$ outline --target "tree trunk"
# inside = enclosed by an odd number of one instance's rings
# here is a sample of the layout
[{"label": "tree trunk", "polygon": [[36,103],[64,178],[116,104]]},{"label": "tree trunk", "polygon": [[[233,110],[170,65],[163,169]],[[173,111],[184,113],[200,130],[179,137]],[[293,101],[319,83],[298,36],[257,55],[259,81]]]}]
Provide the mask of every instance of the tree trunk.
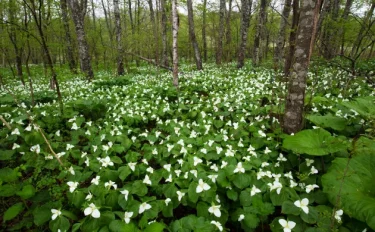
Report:
[{"label": "tree trunk", "polygon": [[[341,17],[341,20],[342,24],[346,21],[349,15],[350,11],[352,5],[354,0],[347,0],[345,6],[343,13]],[[340,54],[343,55],[344,55],[344,50],[345,36],[345,29],[344,25],[341,25],[341,26],[338,33],[338,38],[342,39],[341,40],[341,49]]]},{"label": "tree trunk", "polygon": [[232,59],[232,55],[231,43],[232,39],[231,34],[231,22],[232,4],[232,0],[229,0],[229,7],[226,19],[226,38],[225,51],[226,49],[225,57],[225,61],[230,62]]},{"label": "tree trunk", "polygon": [[194,20],[193,11],[192,0],[187,0],[188,17],[189,29],[189,34],[190,38],[194,51],[194,56],[196,64],[196,66],[198,70],[202,70],[202,62],[198,44],[195,33]]},{"label": "tree trunk", "polygon": [[217,49],[216,60],[216,64],[219,65],[222,63],[223,45],[224,31],[225,29],[224,25],[225,21],[225,8],[226,8],[225,4],[225,0],[220,0],[220,7],[219,12],[220,16],[219,29],[219,35],[217,43]]},{"label": "tree trunk", "polygon": [[117,53],[117,75],[122,76],[120,75],[124,75],[123,53],[122,40],[122,33],[121,20],[120,15],[119,4],[118,0],[113,0],[114,8],[115,25],[116,33]]},{"label": "tree trunk", "polygon": [[177,4],[177,0],[172,0],[172,36],[173,42],[172,40],[173,59],[173,84],[178,90],[178,46],[178,40],[177,42],[178,36],[178,19]]},{"label": "tree trunk", "polygon": [[157,21],[155,19],[155,13],[153,7],[153,2],[152,0],[148,0],[148,2],[150,10],[150,19],[153,26],[152,25],[154,41],[153,45],[155,60],[158,64],[159,60],[159,54],[158,43],[157,26]]},{"label": "tree trunk", "polygon": [[206,21],[207,15],[206,17],[207,5],[207,0],[203,0],[203,12],[202,16],[203,20],[202,31],[203,49],[203,53],[204,61],[207,62],[207,47],[206,30]]},{"label": "tree trunk", "polygon": [[264,32],[265,28],[266,16],[267,0],[260,0],[260,7],[258,17],[258,22],[257,24],[255,38],[254,43],[254,47],[253,64],[256,66],[258,66],[260,62],[261,58],[261,42],[264,38]]},{"label": "tree trunk", "polygon": [[290,73],[291,66],[294,55],[295,48],[296,44],[296,37],[299,20],[299,0],[293,0],[293,14],[292,25],[290,34],[289,39],[289,50],[288,55],[285,60],[284,73],[285,76],[288,77]]},{"label": "tree trunk", "polygon": [[168,58],[167,43],[167,22],[166,7],[166,3],[165,5],[166,0],[161,0],[161,15],[162,33],[162,61],[161,63],[165,66],[169,66]]},{"label": "tree trunk", "polygon": [[292,0],[285,0],[280,23],[279,31],[274,54],[274,67],[277,71],[281,65],[283,57],[284,52],[284,48],[286,37],[286,30],[288,22],[289,15],[290,13]]},{"label": "tree trunk", "polygon": [[76,66],[76,61],[75,61],[72,43],[72,39],[71,38],[69,25],[68,14],[67,4],[66,0],[60,0],[60,4],[62,20],[63,25],[65,33],[66,53],[67,58],[69,66],[71,72],[75,74],[77,73]]},{"label": "tree trunk", "polygon": [[246,49],[247,38],[250,21],[251,10],[252,4],[252,0],[241,0],[242,9],[241,10],[241,30],[240,28],[241,39],[238,53],[238,57],[237,68],[241,68],[244,66],[244,62]]},{"label": "tree trunk", "polygon": [[302,3],[299,27],[297,34],[296,45],[295,58],[289,82],[284,119],[283,129],[287,134],[295,133],[301,130],[303,126],[303,115],[305,94],[307,73],[314,43],[317,23],[318,19],[320,4],[320,0],[304,0]]},{"label": "tree trunk", "polygon": [[75,26],[76,34],[77,34],[78,48],[79,53],[81,70],[85,73],[86,77],[89,81],[93,79],[94,75],[92,70],[90,54],[89,55],[89,50],[84,29],[84,18],[86,13],[87,7],[87,0],[68,0],[68,4],[70,8]]}]

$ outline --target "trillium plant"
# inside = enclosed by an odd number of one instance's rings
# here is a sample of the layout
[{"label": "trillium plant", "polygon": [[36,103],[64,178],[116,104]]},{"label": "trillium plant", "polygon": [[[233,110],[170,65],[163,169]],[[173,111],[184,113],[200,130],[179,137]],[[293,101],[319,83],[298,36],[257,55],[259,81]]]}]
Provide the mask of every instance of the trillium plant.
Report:
[{"label": "trillium plant", "polygon": [[[64,101],[64,114],[60,114],[55,94],[49,90],[45,79],[33,79],[35,106],[30,103],[29,90],[9,81],[4,84],[20,99],[15,103],[11,95],[0,91],[0,114],[8,126],[0,124],[0,158],[4,164],[0,170],[0,196],[4,199],[3,229],[17,231],[154,231],[284,231],[358,231],[375,229],[374,199],[370,193],[373,185],[371,181],[374,149],[374,90],[363,80],[352,78],[348,85],[347,73],[329,68],[313,70],[309,74],[305,105],[305,129],[292,135],[282,133],[281,122],[286,83],[278,81],[280,74],[270,69],[244,67],[240,70],[229,67],[217,67],[208,63],[204,71],[191,71],[191,67],[182,65],[178,92],[171,82],[171,73],[140,67],[139,73],[113,78],[111,73],[103,72],[98,79],[88,82],[75,78],[61,81],[60,87]],[[346,86],[344,91],[327,86]],[[150,75],[150,70],[159,75]]]}]

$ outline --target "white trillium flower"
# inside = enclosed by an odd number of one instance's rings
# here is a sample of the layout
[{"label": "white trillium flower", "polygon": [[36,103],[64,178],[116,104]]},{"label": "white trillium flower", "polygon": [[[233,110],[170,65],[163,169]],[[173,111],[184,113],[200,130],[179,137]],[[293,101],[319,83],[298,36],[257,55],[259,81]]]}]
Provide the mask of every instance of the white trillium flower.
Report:
[{"label": "white trillium flower", "polygon": [[73,175],[75,175],[75,172],[72,166],[67,170]]},{"label": "white trillium flower", "polygon": [[74,190],[78,187],[79,183],[78,182],[74,182],[71,181],[67,182],[67,183],[69,187],[69,190],[71,193],[75,191]]},{"label": "white trillium flower", "polygon": [[193,158],[194,162],[194,166],[196,166],[201,163],[203,162],[203,160],[199,158],[194,156]]},{"label": "white trillium flower", "polygon": [[19,147],[21,146],[16,143],[14,143],[12,149],[13,150],[19,148],[21,148]]},{"label": "white trillium flower", "polygon": [[124,220],[126,224],[129,224],[130,220],[133,215],[133,212],[125,212],[124,216]]},{"label": "white trillium flower", "polygon": [[309,176],[311,174],[317,174],[318,172],[318,170],[313,166],[312,165],[310,173],[309,172]]},{"label": "white trillium flower", "polygon": [[120,191],[120,193],[124,195],[126,202],[128,199],[129,191],[125,189],[125,190]]},{"label": "white trillium flower", "polygon": [[305,199],[295,201],[294,204],[296,206],[299,208],[301,208],[307,215],[309,212],[309,207],[308,209],[309,200],[307,198],[303,198]]},{"label": "white trillium flower", "polygon": [[139,214],[141,214],[145,211],[150,209],[153,207],[151,205],[146,203],[147,202],[145,202],[141,204],[139,208]]},{"label": "white trillium flower", "polygon": [[208,178],[211,179],[212,182],[215,183],[216,183],[216,179],[218,178],[218,175],[208,175]]},{"label": "white trillium flower", "polygon": [[340,223],[341,221],[341,217],[343,214],[343,210],[339,209],[341,210],[337,210],[335,213],[335,216],[334,216],[336,220]]},{"label": "white trillium flower", "polygon": [[240,214],[242,215],[239,215],[238,221],[240,222],[241,221],[245,218],[244,214]]},{"label": "white trillium flower", "polygon": [[271,184],[272,183],[268,183],[269,188],[270,186],[270,191],[271,191],[275,189],[276,189],[277,194],[280,194],[282,186],[282,184],[280,182],[276,181],[275,181]]},{"label": "white trillium flower", "polygon": [[90,215],[94,218],[100,218],[100,212],[96,206],[92,203],[90,203],[89,207],[87,207],[84,211],[84,215],[86,216]]},{"label": "white trillium flower", "polygon": [[30,148],[31,153],[32,152],[34,152],[38,154],[40,153],[40,145],[38,144],[33,146]]},{"label": "white trillium flower", "polygon": [[97,176],[91,180],[91,183],[95,184],[93,185],[98,185],[100,180],[100,176]]},{"label": "white trillium flower", "polygon": [[199,179],[199,182],[197,187],[196,188],[196,193],[201,193],[201,192],[209,190],[211,187],[201,179]]},{"label": "white trillium flower", "polygon": [[209,210],[209,213],[213,214],[217,217],[221,217],[221,213],[220,209],[221,205],[211,205],[213,206],[209,207],[208,212]]},{"label": "white trillium flower", "polygon": [[239,162],[233,172],[234,173],[245,173],[245,170],[242,165],[242,162]]},{"label": "white trillium flower", "polygon": [[145,179],[144,177],[143,183],[150,185],[152,184],[152,183],[148,175],[146,173]]},{"label": "white trillium flower", "polygon": [[168,204],[172,201],[170,200],[172,199],[168,198],[164,200],[166,201],[165,202],[166,206],[168,206]]},{"label": "white trillium flower", "polygon": [[310,159],[306,159],[306,164],[308,167],[311,166],[312,163],[314,163],[314,160]]},{"label": "white trillium flower", "polygon": [[13,135],[20,135],[20,132],[18,128],[16,128],[10,133]]},{"label": "white trillium flower", "polygon": [[89,193],[86,197],[85,200],[90,201],[92,198],[93,196],[90,191]]},{"label": "white trillium flower", "polygon": [[171,170],[171,164],[166,164],[162,166],[164,167],[163,168],[167,170],[169,173]]},{"label": "white trillium flower", "polygon": [[134,173],[135,169],[137,163],[128,163],[129,168],[130,168]]},{"label": "white trillium flower", "polygon": [[66,150],[70,150],[75,147],[73,146],[75,145],[68,144],[67,143]]},{"label": "white trillium flower", "polygon": [[176,192],[178,196],[178,200],[181,201],[182,197],[184,197],[186,193],[179,191]]},{"label": "white trillium flower", "polygon": [[306,188],[306,193],[310,193],[312,191],[316,188],[319,188],[319,186],[315,184],[311,185],[307,185]]},{"label": "white trillium flower", "polygon": [[291,232],[291,231],[296,225],[296,223],[292,221],[287,221],[284,219],[279,219],[279,222],[282,227],[283,227],[283,231],[286,232]]},{"label": "white trillium flower", "polygon": [[257,193],[261,193],[261,191],[262,190],[258,189],[254,184],[251,190],[251,196],[253,196],[257,194]]},{"label": "white trillium flower", "polygon": [[218,231],[223,231],[223,228],[221,224],[220,223],[220,222],[215,221],[211,221],[211,224],[213,224],[220,230]]},{"label": "white trillium flower", "polygon": [[71,129],[74,130],[78,130],[79,128],[75,122],[72,124],[72,125]]},{"label": "white trillium flower", "polygon": [[59,210],[57,209],[51,209],[52,216],[52,220],[54,220],[63,213]]},{"label": "white trillium flower", "polygon": [[112,186],[116,191],[117,187],[117,184],[114,182],[110,180],[111,181],[106,182],[104,185],[107,189],[107,186],[109,190]]}]

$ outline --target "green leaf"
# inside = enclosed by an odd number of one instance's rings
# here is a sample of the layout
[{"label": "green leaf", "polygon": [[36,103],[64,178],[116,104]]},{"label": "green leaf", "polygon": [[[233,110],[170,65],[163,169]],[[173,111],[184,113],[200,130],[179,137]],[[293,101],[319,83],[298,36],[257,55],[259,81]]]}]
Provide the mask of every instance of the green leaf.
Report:
[{"label": "green leaf", "polygon": [[134,232],[138,231],[138,230],[134,224],[132,223],[127,224],[123,221],[118,220],[114,220],[109,224],[109,228],[111,232]]},{"label": "green leaf", "polygon": [[283,144],[283,148],[290,150],[296,153],[312,155],[319,156],[327,155],[347,148],[347,142],[334,137],[332,137],[330,133],[323,129],[319,128],[312,130],[304,130],[298,133],[293,136],[289,136],[284,139]]},{"label": "green leaf", "polygon": [[369,227],[375,230],[375,194],[374,182],[375,170],[374,168],[375,164],[375,158],[374,151],[364,152],[363,148],[361,153],[355,153],[354,157],[348,161],[348,158],[336,158],[333,162],[327,173],[322,178],[323,190],[328,196],[329,201],[336,206],[337,196],[340,194],[340,200],[337,207],[343,209],[344,213],[359,220],[367,223]]},{"label": "green leaf", "polygon": [[0,181],[9,182],[13,182],[17,180],[18,178],[18,171],[17,171],[14,169],[12,169],[7,167],[5,168],[0,169]]},{"label": "green leaf", "polygon": [[16,194],[19,196],[23,199],[27,199],[35,195],[36,190],[35,190],[34,186],[30,185],[27,185],[23,187],[22,190],[17,192]]},{"label": "green leaf", "polygon": [[283,202],[287,200],[289,196],[286,190],[285,192],[285,189],[281,189],[280,194],[279,193],[278,195],[276,190],[271,191],[270,194],[271,201],[274,206],[280,206],[284,203]]},{"label": "green leaf", "polygon": [[331,128],[338,131],[341,131],[345,129],[347,121],[348,120],[344,118],[331,115],[320,116],[318,115],[308,115],[306,118],[312,122],[316,125],[325,128]]},{"label": "green leaf", "polygon": [[246,215],[245,213],[245,218],[243,220],[247,227],[251,228],[252,229],[258,228],[257,227],[260,221],[259,217],[257,215],[249,213],[247,213]]},{"label": "green leaf", "polygon": [[228,193],[226,193],[228,198],[234,201],[237,201],[238,197],[238,193],[232,189],[231,189],[226,192]]},{"label": "green leaf", "polygon": [[375,114],[375,97],[371,96],[368,97],[358,98],[355,99],[355,101],[345,102],[340,103],[350,109],[354,110],[362,116],[366,118],[373,118]]},{"label": "green leaf", "polygon": [[38,207],[33,211],[34,221],[35,225],[40,226],[47,222],[47,221],[51,220],[52,213],[51,212],[51,207],[47,204],[40,207]]},{"label": "green leaf", "polygon": [[6,185],[1,185],[0,188],[0,197],[9,197],[15,195],[16,191],[20,188],[19,187],[13,184],[4,184]]},{"label": "green leaf", "polygon": [[147,226],[146,227],[144,230],[144,232],[163,232],[163,231],[165,227],[165,225],[161,223],[157,222],[154,222],[152,223]]},{"label": "green leaf", "polygon": [[4,161],[9,160],[11,160],[13,155],[14,155],[15,151],[16,150],[0,150],[0,160]]},{"label": "green leaf", "polygon": [[25,136],[25,140],[28,145],[35,145],[40,144],[40,145],[44,143],[45,142],[42,136],[39,132],[35,131],[34,131],[30,133]]},{"label": "green leaf", "polygon": [[118,169],[119,174],[119,178],[123,181],[131,174],[131,169],[127,166],[123,166]]},{"label": "green leaf", "polygon": [[196,203],[198,201],[199,195],[196,191],[197,183],[195,182],[191,182],[188,189],[188,196],[190,201],[194,203]]},{"label": "green leaf", "polygon": [[148,190],[148,189],[146,185],[142,183],[142,181],[138,180],[140,181],[137,181],[133,182],[131,190],[132,193],[137,195],[139,196],[143,196],[147,194]]},{"label": "green leaf", "polygon": [[250,183],[251,183],[251,179],[249,175],[245,174],[241,174],[243,173],[239,174],[236,174],[233,179],[233,183],[237,188],[242,189],[249,187]]},{"label": "green leaf", "polygon": [[7,210],[5,212],[3,218],[3,222],[5,222],[11,220],[16,217],[19,213],[21,213],[24,207],[23,203],[16,203]]},{"label": "green leaf", "polygon": [[285,214],[290,214],[298,216],[299,215],[301,211],[300,208],[296,207],[291,201],[285,201],[284,203],[283,201],[282,208],[282,213]]},{"label": "green leaf", "polygon": [[301,217],[303,221],[309,224],[315,224],[317,222],[318,216],[318,212],[314,207],[310,207],[309,205],[308,209],[309,207],[309,212],[307,215],[302,209],[301,212],[300,217]]},{"label": "green leaf", "polygon": [[49,224],[49,228],[54,232],[63,231],[69,231],[70,225],[69,220],[62,216],[58,217],[55,220],[51,220]]}]

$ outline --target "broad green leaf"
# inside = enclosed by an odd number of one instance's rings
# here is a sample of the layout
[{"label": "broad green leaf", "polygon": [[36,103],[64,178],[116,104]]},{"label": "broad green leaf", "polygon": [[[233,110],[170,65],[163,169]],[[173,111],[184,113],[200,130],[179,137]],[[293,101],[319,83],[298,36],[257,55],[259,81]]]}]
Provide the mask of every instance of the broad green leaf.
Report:
[{"label": "broad green leaf", "polygon": [[366,153],[364,148],[360,153],[355,152],[355,155],[349,160],[346,158],[336,158],[333,162],[327,173],[322,177],[323,191],[327,194],[329,199],[332,204],[336,205],[338,196],[340,200],[337,206],[338,208],[343,209],[344,213],[359,220],[367,223],[369,227],[375,230],[375,187],[374,183],[375,169],[374,170],[375,162],[375,158],[374,151],[369,149]]},{"label": "broad green leaf", "polygon": [[344,102],[340,103],[348,108],[353,110],[360,114],[362,116],[366,118],[374,118],[375,112],[375,97],[365,97],[361,98],[356,98],[355,101]]},{"label": "broad green leaf", "polygon": [[11,160],[13,155],[14,155],[15,151],[16,150],[0,150],[0,160],[4,161],[9,160]]},{"label": "broad green leaf", "polygon": [[127,166],[123,166],[118,169],[119,174],[119,178],[123,181],[131,174],[131,169]]},{"label": "broad green leaf", "polygon": [[15,204],[5,211],[3,218],[3,222],[5,222],[11,220],[16,217],[19,213],[21,213],[24,207],[23,203],[20,202]]},{"label": "broad green leaf", "polygon": [[254,229],[257,227],[260,221],[259,217],[257,215],[249,213],[248,213],[244,215],[246,217],[243,220],[247,227]]},{"label": "broad green leaf", "polygon": [[338,131],[344,130],[346,126],[347,122],[348,121],[344,118],[331,115],[320,116],[318,115],[308,115],[306,118],[312,122],[316,125],[325,128],[331,128]]},{"label": "broad green leaf", "polygon": [[299,215],[301,210],[299,210],[301,209],[297,207],[290,201],[284,201],[282,205],[282,213],[285,214]]},{"label": "broad green leaf", "polygon": [[138,230],[134,224],[134,223],[129,222],[131,223],[127,224],[123,221],[118,220],[114,220],[109,224],[109,228],[111,232],[137,232]]},{"label": "broad green leaf", "polygon": [[[198,201],[199,195],[196,191],[197,183],[195,182],[191,182],[191,184],[189,186],[188,190],[188,194],[189,200],[193,202],[194,203],[196,203]],[[204,193],[199,193],[202,194]]]},{"label": "broad green leaf", "polygon": [[132,193],[137,195],[139,196],[143,196],[147,194],[148,190],[148,189],[146,185],[141,182],[143,181],[136,181],[134,182],[133,182],[131,190]]},{"label": "broad green leaf", "polygon": [[18,171],[17,171],[14,169],[8,168],[10,167],[7,167],[0,169],[0,181],[9,182],[13,182],[17,180],[18,178]]},{"label": "broad green leaf", "polygon": [[347,148],[347,142],[334,137],[327,131],[323,129],[319,128],[320,129],[308,130],[304,130],[292,136],[286,137],[283,142],[283,148],[290,150],[296,153],[312,155],[319,156],[327,155]]},{"label": "broad green leaf", "polygon": [[23,187],[22,190],[17,192],[16,194],[22,198],[25,199],[27,199],[35,195],[35,191],[36,191],[34,187],[35,186],[29,185],[27,185]]},{"label": "broad green leaf", "polygon": [[55,220],[51,220],[49,224],[49,228],[54,232],[63,231],[69,231],[70,225],[69,220],[63,216],[59,216],[61,217],[57,217]]},{"label": "broad green leaf", "polygon": [[146,227],[144,230],[144,232],[163,232],[163,231],[165,227],[165,225],[161,223],[157,222],[153,222],[155,223],[152,223],[147,226]]},{"label": "broad green leaf", "polygon": [[238,174],[235,174],[233,179],[233,183],[237,188],[242,189],[249,187],[251,180],[250,175],[242,173]]},{"label": "broad green leaf", "polygon": [[51,220],[52,213],[51,212],[51,207],[47,204],[40,207],[38,207],[33,211],[34,221],[35,225],[40,226],[47,222],[47,221]]}]

